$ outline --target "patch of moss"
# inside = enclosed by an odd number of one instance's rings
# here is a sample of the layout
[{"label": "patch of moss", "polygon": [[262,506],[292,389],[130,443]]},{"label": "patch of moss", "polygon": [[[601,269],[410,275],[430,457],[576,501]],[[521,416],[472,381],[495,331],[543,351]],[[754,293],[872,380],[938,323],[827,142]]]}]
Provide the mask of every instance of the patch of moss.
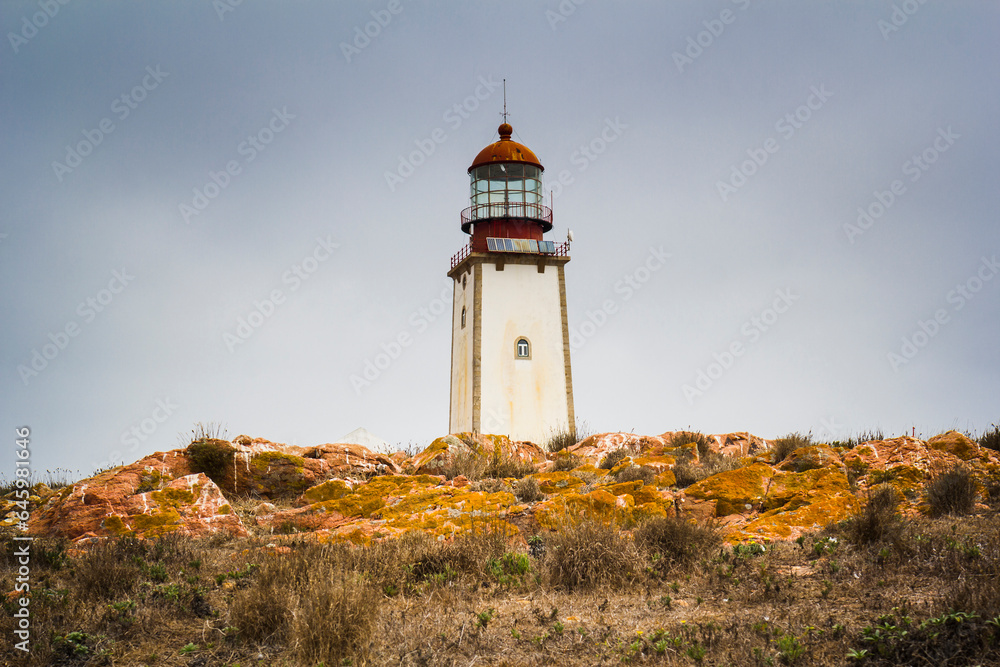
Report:
[{"label": "patch of moss", "polygon": [[177,530],[181,527],[181,517],[178,511],[172,507],[166,510],[149,514],[140,514],[132,517],[133,523],[133,529],[135,533],[142,533],[144,537],[153,537]]},{"label": "patch of moss", "polygon": [[219,507],[217,514],[222,515],[226,515],[230,514],[232,510],[230,505],[226,504]]},{"label": "patch of moss", "polygon": [[351,487],[341,480],[330,480],[321,484],[311,487],[304,492],[301,499],[307,503],[313,503],[339,499],[343,498],[352,492]]},{"label": "patch of moss", "polygon": [[189,490],[176,488],[168,488],[157,491],[151,492],[151,498],[162,506],[169,507],[176,507],[182,505],[190,505],[200,493],[200,485],[194,485],[193,489]]},{"label": "patch of moss", "polygon": [[[547,473],[540,473],[533,476],[539,484],[539,487],[542,492],[548,494],[561,494],[573,491],[586,483],[580,478],[570,472],[564,471],[554,471]],[[581,470],[577,469],[574,473]]]},{"label": "patch of moss", "polygon": [[685,490],[686,495],[702,500],[717,500],[716,513],[719,517],[743,511],[747,504],[758,504],[763,501],[768,481],[776,474],[773,468],[767,464],[756,462],[748,466],[734,470],[722,472],[700,481],[694,483]]},{"label": "patch of moss", "polygon": [[130,531],[121,517],[116,515],[110,515],[101,522],[101,527],[108,531],[114,535],[125,535]]}]

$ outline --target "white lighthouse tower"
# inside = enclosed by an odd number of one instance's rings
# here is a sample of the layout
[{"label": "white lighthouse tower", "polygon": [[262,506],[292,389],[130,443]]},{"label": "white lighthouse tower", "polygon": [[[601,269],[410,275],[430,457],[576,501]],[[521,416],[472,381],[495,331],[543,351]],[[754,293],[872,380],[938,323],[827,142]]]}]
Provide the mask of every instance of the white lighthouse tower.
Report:
[{"label": "white lighthouse tower", "polygon": [[512,439],[544,444],[556,433],[575,431],[564,265],[569,262],[569,242],[558,244],[542,238],[552,227],[552,210],[542,204],[542,165],[530,148],[512,140],[513,127],[505,122],[498,129],[500,140],[481,150],[468,170],[471,180],[471,205],[461,213],[461,229],[471,236],[469,244],[452,258],[449,275],[454,281],[450,414],[449,430],[453,433],[467,431],[508,435]]}]

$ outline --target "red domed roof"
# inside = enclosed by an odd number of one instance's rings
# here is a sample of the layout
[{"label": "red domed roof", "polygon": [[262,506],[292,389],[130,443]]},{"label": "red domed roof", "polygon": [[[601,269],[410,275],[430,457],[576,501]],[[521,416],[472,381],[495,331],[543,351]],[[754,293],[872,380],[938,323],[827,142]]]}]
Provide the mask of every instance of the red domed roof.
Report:
[{"label": "red domed roof", "polygon": [[511,140],[513,128],[506,122],[499,126],[500,141],[493,143],[486,147],[477,155],[468,171],[480,166],[492,163],[527,163],[544,169],[535,154],[528,148],[522,144]]}]

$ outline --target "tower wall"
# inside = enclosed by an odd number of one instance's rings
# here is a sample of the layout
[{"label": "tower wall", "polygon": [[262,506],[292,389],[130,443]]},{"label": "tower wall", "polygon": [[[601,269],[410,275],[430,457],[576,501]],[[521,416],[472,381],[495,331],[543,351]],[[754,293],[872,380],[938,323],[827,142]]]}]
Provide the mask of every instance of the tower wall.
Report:
[{"label": "tower wall", "polygon": [[[474,329],[481,321],[476,296],[477,286],[481,287],[481,282],[477,280],[480,264],[464,263],[460,272],[451,274],[454,280],[452,331],[451,380],[449,426],[449,433],[468,432],[479,430],[473,425],[474,404],[473,406],[475,377],[474,368]],[[465,312],[465,326],[461,325],[463,308]]]},{"label": "tower wall", "polygon": [[[513,439],[544,444],[554,433],[574,428],[574,418],[563,268],[567,257],[507,256],[474,254],[449,274],[456,280],[453,320],[450,432],[469,430],[507,435]],[[527,339],[531,358],[517,358],[516,347],[519,338]],[[463,306],[466,310],[466,326],[461,328],[461,313]]]}]

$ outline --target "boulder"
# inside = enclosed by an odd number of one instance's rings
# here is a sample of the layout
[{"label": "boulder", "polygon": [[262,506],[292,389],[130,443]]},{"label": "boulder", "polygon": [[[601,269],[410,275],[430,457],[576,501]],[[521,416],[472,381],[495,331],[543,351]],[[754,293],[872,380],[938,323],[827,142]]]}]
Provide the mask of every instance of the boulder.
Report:
[{"label": "boulder", "polygon": [[299,495],[308,488],[334,477],[369,477],[381,474],[396,474],[400,469],[390,457],[372,452],[363,446],[354,444],[325,444],[312,447],[303,447],[272,442],[259,438],[253,439],[241,434],[231,443],[220,440],[209,440],[192,443],[186,450],[194,465],[201,464],[201,468],[228,493],[244,497],[249,496],[272,499]]},{"label": "boulder", "polygon": [[155,489],[145,491],[135,485],[133,470],[117,475],[110,471],[66,487],[52,495],[46,503],[32,514],[29,524],[29,534],[74,539],[93,536],[130,535],[141,537],[155,537],[171,532],[193,535],[205,535],[223,531],[239,536],[247,536],[246,530],[217,485],[202,473],[185,475],[168,481],[162,477]]}]

